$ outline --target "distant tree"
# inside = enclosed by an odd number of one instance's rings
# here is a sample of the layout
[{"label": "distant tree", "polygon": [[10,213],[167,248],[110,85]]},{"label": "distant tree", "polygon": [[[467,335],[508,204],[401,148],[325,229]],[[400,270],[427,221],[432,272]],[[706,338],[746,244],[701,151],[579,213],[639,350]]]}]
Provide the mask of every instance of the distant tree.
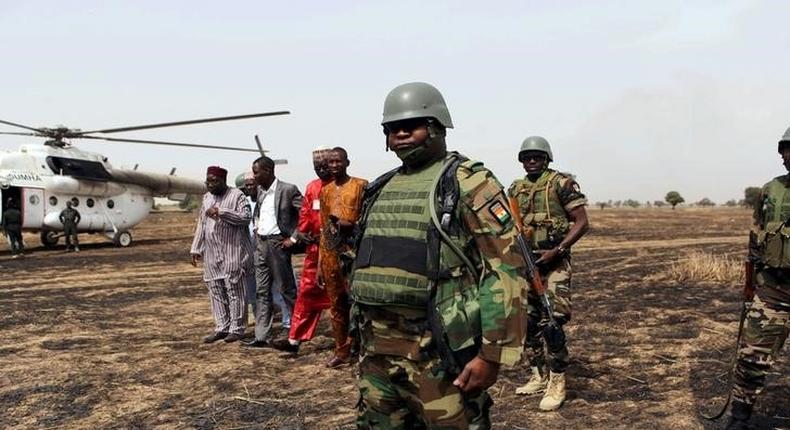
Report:
[{"label": "distant tree", "polygon": [[665,202],[660,200],[657,200],[653,202],[653,206],[661,208],[662,207],[666,206],[666,204]]},{"label": "distant tree", "polygon": [[676,205],[685,202],[685,199],[681,196],[679,192],[675,191],[671,191],[667,193],[665,197],[665,201],[671,205],[673,210],[675,209]]},{"label": "distant tree", "polygon": [[610,207],[610,203],[606,202],[597,202],[594,204],[600,208],[600,210],[606,209],[604,208],[609,207]]},{"label": "distant tree", "polygon": [[759,202],[761,191],[761,187],[747,187],[744,191],[744,196],[743,205],[752,208],[754,208]]},{"label": "distant tree", "polygon": [[622,203],[622,201],[618,200],[613,203],[613,206],[618,208],[621,207]]},{"label": "distant tree", "polygon": [[732,200],[728,200],[724,205],[727,207],[734,207],[738,206],[738,202],[734,199],[730,199]]},{"label": "distant tree", "polygon": [[645,204],[646,207],[650,207],[652,206],[650,201],[646,201]]},{"label": "distant tree", "polygon": [[638,201],[632,199],[628,199],[623,202],[623,205],[633,208],[637,208],[641,206],[641,203]]},{"label": "distant tree", "polygon": [[701,201],[696,202],[696,205],[703,207],[711,207],[716,205],[716,203],[710,200],[710,199],[706,197],[700,200]]}]

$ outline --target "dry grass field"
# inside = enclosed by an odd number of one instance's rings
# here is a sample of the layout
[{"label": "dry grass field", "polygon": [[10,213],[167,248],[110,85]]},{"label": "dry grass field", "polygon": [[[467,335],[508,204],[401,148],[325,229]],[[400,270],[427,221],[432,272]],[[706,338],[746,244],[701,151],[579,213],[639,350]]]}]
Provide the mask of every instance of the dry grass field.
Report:
[{"label": "dry grass field", "polygon": [[[247,351],[234,344],[203,345],[199,339],[211,331],[212,323],[200,271],[187,262],[195,216],[176,212],[155,214],[134,231],[136,243],[127,249],[114,248],[99,237],[84,236],[83,252],[75,254],[33,248],[25,259],[14,259],[4,250],[0,258],[0,429],[314,429],[353,428],[354,406],[357,400],[352,368],[329,370],[322,366],[331,353],[328,323],[322,320],[319,336],[294,359],[270,349]],[[538,413],[539,397],[516,397],[513,388],[525,382],[528,373],[523,366],[504,370],[491,392],[495,401],[493,417],[497,429],[719,429],[724,421],[711,425],[698,419],[697,407],[720,403],[727,388],[724,379],[736,335],[740,292],[740,262],[744,256],[750,212],[740,209],[590,209],[592,230],[574,250],[574,317],[568,328],[573,363],[569,373],[569,401],[556,413]],[[790,428],[790,368],[784,348],[756,411],[758,428]],[[32,235],[27,243],[39,243]]]}]

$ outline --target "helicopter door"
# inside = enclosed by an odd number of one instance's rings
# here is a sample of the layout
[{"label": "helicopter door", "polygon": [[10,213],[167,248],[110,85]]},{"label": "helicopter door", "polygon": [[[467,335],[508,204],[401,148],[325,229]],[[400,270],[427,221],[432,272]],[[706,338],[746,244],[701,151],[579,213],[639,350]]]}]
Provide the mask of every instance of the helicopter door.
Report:
[{"label": "helicopter door", "polygon": [[20,195],[21,206],[23,221],[23,228],[32,228],[39,229],[42,227],[44,220],[44,207],[43,190],[34,188],[22,188]]},{"label": "helicopter door", "polygon": [[[0,189],[0,221],[2,218],[2,214],[8,207],[9,200],[12,200],[17,208],[21,208],[20,203],[19,205],[21,192],[19,187],[9,187],[4,189]],[[24,219],[24,211],[23,213],[23,221]]]}]

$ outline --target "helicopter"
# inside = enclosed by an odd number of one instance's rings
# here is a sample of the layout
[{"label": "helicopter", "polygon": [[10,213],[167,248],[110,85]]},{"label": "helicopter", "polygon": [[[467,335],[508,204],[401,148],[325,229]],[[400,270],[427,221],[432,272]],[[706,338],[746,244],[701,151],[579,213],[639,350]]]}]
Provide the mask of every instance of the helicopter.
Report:
[{"label": "helicopter", "polygon": [[[62,126],[51,128],[27,126],[0,119],[0,123],[28,131],[0,131],[2,135],[42,137],[47,139],[43,144],[23,145],[15,152],[0,152],[0,218],[10,202],[22,211],[22,231],[38,232],[43,246],[50,249],[56,246],[63,230],[59,215],[69,201],[81,214],[78,233],[104,233],[116,246],[127,247],[132,244],[131,229],[145,219],[152,209],[154,197],[165,197],[175,200],[184,200],[188,194],[201,194],[207,192],[203,181],[175,176],[175,168],[168,174],[142,172],[135,169],[120,169],[112,167],[107,157],[95,152],[84,151],[70,144],[72,139],[90,139],[108,141],[258,153],[262,156],[265,152],[256,134],[257,149],[112,137],[104,136],[112,133],[283,115],[289,115],[289,111],[269,112],[83,131]],[[287,160],[274,160],[278,164],[286,164]]]}]

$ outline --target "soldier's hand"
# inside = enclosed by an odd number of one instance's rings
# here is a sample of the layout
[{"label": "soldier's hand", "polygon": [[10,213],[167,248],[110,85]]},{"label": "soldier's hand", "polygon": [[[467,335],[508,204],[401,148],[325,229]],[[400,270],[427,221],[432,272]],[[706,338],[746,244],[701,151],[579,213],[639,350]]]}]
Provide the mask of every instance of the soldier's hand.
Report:
[{"label": "soldier's hand", "polygon": [[496,381],[500,365],[501,364],[485,360],[479,357],[474,357],[464,368],[460,375],[454,380],[453,384],[465,393],[475,394],[492,386]]},{"label": "soldier's hand", "polygon": [[196,267],[199,261],[201,261],[202,258],[200,254],[191,254],[191,265],[194,267]]},{"label": "soldier's hand", "polygon": [[541,265],[542,264],[548,264],[552,262],[560,255],[560,251],[556,247],[549,250],[543,251],[539,259],[535,261],[535,264]]}]

